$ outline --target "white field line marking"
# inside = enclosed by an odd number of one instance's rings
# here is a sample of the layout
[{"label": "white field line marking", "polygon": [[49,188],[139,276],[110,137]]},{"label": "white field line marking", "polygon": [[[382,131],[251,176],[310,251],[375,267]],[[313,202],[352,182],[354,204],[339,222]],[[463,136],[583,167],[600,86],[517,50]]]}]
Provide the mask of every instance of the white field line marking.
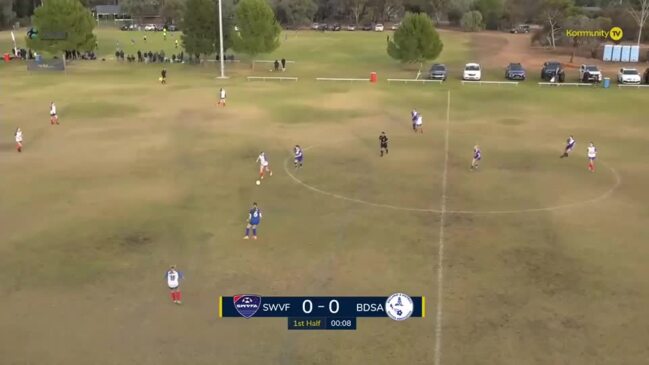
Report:
[{"label": "white field line marking", "polygon": [[445,152],[444,165],[442,179],[442,191],[440,207],[440,222],[438,250],[437,273],[437,300],[436,317],[435,338],[434,365],[440,365],[441,359],[442,330],[443,310],[443,291],[444,257],[444,245],[445,235],[446,213],[447,191],[448,163],[449,159],[450,112],[451,100],[451,94],[449,89],[447,100],[447,106],[445,138]]},{"label": "white field line marking", "polygon": [[[583,205],[596,203],[609,197],[614,191],[618,189],[622,182],[622,178],[615,169],[601,162],[601,165],[609,169],[614,176],[616,181],[612,187],[602,194],[590,199],[546,207],[531,208],[523,209],[501,210],[445,210],[445,214],[478,215],[509,214],[529,213],[546,212],[572,208]],[[291,155],[285,160],[284,169],[287,174],[294,182],[310,190],[323,195],[372,207],[404,211],[441,214],[443,212],[438,209],[420,208],[406,207],[380,203],[371,202],[346,196],[339,194],[326,191],[305,183],[299,179],[289,170],[288,165]],[[321,146],[317,144],[302,149],[305,151]]]}]

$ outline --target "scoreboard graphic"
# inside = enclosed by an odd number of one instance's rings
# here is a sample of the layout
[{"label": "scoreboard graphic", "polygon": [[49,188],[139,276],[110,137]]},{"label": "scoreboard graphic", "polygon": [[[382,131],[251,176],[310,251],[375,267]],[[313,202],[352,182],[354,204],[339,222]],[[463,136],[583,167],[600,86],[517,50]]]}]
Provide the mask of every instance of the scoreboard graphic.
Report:
[{"label": "scoreboard graphic", "polygon": [[371,296],[353,297],[349,296],[329,297],[320,296],[306,297],[293,297],[263,296],[251,294],[242,294],[231,296],[223,296],[219,298],[219,318],[262,318],[273,317],[287,318],[287,325],[289,330],[356,330],[356,318],[390,318],[396,321],[402,321],[412,317],[417,318],[424,318],[426,314],[426,302],[425,297],[411,297],[403,293],[396,293],[389,296]]}]

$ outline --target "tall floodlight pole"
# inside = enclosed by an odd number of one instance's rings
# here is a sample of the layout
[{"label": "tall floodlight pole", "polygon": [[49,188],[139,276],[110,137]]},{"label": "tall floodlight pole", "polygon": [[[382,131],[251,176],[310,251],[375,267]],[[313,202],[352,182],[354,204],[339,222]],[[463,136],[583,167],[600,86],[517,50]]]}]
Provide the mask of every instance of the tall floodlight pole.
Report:
[{"label": "tall floodlight pole", "polygon": [[225,74],[224,73],[224,55],[223,36],[223,32],[222,9],[222,0],[218,0],[219,22],[219,47],[220,69],[220,77],[218,77],[222,79],[226,78]]}]

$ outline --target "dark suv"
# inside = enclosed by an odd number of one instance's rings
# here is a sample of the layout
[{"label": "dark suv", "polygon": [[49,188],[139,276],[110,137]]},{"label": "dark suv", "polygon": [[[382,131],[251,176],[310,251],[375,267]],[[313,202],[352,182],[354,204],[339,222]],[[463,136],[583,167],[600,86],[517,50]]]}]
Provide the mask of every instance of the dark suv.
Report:
[{"label": "dark suv", "polygon": [[526,78],[526,72],[523,67],[520,63],[511,63],[506,67],[505,74],[505,78],[511,80],[525,80]]},{"label": "dark suv", "polygon": [[545,62],[541,71],[541,79],[545,81],[550,81],[554,78],[554,82],[565,82],[565,72],[560,62],[556,61],[549,61]]},{"label": "dark suv", "polygon": [[428,78],[428,79],[433,80],[439,80],[446,81],[448,72],[447,67],[443,64],[433,64],[429,71]]}]

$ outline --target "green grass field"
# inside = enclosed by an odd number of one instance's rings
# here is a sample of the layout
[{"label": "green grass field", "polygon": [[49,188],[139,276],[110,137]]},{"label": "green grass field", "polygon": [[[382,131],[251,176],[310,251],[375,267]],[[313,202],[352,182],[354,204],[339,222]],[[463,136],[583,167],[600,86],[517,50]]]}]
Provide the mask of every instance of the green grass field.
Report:
[{"label": "green grass field", "polygon": [[[301,77],[299,82],[247,82],[244,75],[274,75],[264,68],[251,69],[249,59],[228,67],[229,80],[216,80],[217,66],[169,65],[169,85],[156,83],[161,65],[118,64],[114,61],[73,62],[66,73],[28,73],[24,64],[1,64],[2,96],[0,100],[0,272],[4,289],[0,319],[2,364],[558,364],[643,364],[649,357],[649,316],[647,194],[649,135],[645,90],[540,88],[533,81],[517,86],[401,85],[383,83],[386,77],[413,77],[418,67],[401,67],[385,55],[385,33],[288,33],[278,51],[259,58],[296,60],[284,75]],[[387,295],[398,291],[427,297],[427,317],[398,322],[386,319],[359,319],[357,331],[287,332],[285,319],[219,319],[218,297],[252,291],[264,295]],[[455,70],[474,54],[466,34],[444,32],[445,49],[440,58]],[[185,272],[183,306],[170,304],[163,274],[171,263]],[[264,212],[259,241],[242,241],[247,211],[254,200]],[[125,45],[135,33],[99,30],[100,55],[111,56],[116,40]],[[256,187],[256,157],[261,150],[268,152],[275,175]],[[372,70],[379,74],[380,83],[316,83],[312,77],[367,77]],[[586,170],[585,146],[593,140],[600,152],[596,174]],[[304,170],[295,172],[290,165],[291,146],[307,146]],[[409,112],[414,106],[425,116],[424,135],[410,131]],[[479,172],[469,171],[472,146],[478,143],[485,154]],[[390,136],[390,155],[379,158],[377,138],[382,130]],[[577,151],[567,159],[559,159],[566,136],[577,138]],[[12,135],[18,125],[25,131],[24,153],[15,153]],[[49,101],[56,100],[62,125],[49,126]],[[216,108],[217,92],[222,85],[229,93],[227,108]],[[156,33],[149,42],[173,51]],[[9,33],[0,33],[0,48],[8,48]]]}]

